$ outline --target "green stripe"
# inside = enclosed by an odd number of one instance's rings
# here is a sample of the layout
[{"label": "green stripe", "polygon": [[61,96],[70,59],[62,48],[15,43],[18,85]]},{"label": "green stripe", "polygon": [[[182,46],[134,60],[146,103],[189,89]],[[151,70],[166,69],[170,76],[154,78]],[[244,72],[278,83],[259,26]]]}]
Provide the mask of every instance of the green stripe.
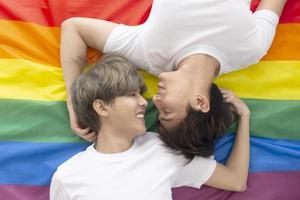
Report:
[{"label": "green stripe", "polygon": [[[69,127],[69,123],[67,109],[64,101],[39,101],[23,100],[1,99],[0,102],[0,141],[21,141],[44,142],[78,142],[82,141],[72,133]],[[274,100],[262,100],[244,99],[252,111],[251,122],[251,135],[256,136],[270,138],[278,138],[285,139],[300,140],[300,101]],[[146,119],[148,130],[155,130],[157,112],[152,103],[149,99],[149,106]]]},{"label": "green stripe", "polygon": [[78,142],[80,141],[79,137],[75,136],[71,131],[69,127],[69,122],[67,109],[64,101],[43,101],[23,100],[1,99],[0,102],[0,141],[21,141],[44,142]]},{"label": "green stripe", "polygon": [[261,137],[277,139],[283,139],[300,140],[300,100],[265,100],[247,99],[243,99],[251,110],[250,131],[252,136],[256,136]]},{"label": "green stripe", "polygon": [[156,132],[157,131],[156,126],[157,128],[157,120],[158,112],[151,99],[148,100],[148,105],[146,113],[145,122],[146,120],[146,126],[148,131]]},{"label": "green stripe", "polygon": [[[0,99],[0,141],[20,141],[43,142],[83,142],[80,138],[73,134],[70,128],[68,113],[65,101],[46,101],[26,100],[4,99]],[[148,130],[155,131],[156,121],[151,119],[156,119],[157,112],[152,103],[150,101],[146,119]]]}]

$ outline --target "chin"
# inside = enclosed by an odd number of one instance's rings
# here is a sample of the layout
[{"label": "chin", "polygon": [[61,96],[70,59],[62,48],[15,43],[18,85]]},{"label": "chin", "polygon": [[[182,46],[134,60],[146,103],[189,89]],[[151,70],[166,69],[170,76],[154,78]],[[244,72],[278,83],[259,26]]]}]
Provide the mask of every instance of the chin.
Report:
[{"label": "chin", "polygon": [[136,132],[136,136],[142,135],[147,131],[146,128],[147,127],[142,127],[137,129],[136,128],[135,134]]}]

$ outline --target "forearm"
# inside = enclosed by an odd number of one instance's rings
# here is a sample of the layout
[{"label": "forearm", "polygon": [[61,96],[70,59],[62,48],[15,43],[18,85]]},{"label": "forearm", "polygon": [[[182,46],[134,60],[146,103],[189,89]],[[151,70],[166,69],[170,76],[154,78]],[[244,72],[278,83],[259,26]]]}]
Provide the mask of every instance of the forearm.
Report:
[{"label": "forearm", "polygon": [[60,55],[61,59],[61,63],[63,71],[63,74],[66,86],[67,94],[67,101],[69,105],[71,102],[71,87],[73,83],[80,74],[84,65],[86,64],[86,58],[87,46],[77,31],[75,27],[70,24],[70,23],[67,22],[62,25],[61,36]]},{"label": "forearm", "polygon": [[248,175],[250,151],[249,126],[249,121],[250,115],[242,115],[239,120],[237,131],[234,144],[230,155],[227,161],[226,165],[230,171],[233,171],[241,184],[246,185]]},{"label": "forearm", "polygon": [[274,12],[280,17],[282,13],[282,11],[287,1],[288,0],[261,0],[261,1],[257,9],[258,10],[266,9],[271,10]]}]

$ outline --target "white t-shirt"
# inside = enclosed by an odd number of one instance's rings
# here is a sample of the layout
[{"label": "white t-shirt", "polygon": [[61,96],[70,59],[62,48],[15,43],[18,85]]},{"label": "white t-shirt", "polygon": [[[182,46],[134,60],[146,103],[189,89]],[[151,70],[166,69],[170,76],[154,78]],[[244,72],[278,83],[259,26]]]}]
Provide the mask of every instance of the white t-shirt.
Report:
[{"label": "white t-shirt", "polygon": [[253,13],[250,10],[250,0],[154,0],[151,12],[148,19],[144,24],[137,26],[131,26],[119,25],[113,30],[105,44],[103,53],[116,53],[122,55],[139,67],[156,75],[164,71],[171,71],[175,70],[180,61],[186,57],[193,54],[201,53],[209,55],[218,60],[220,64],[220,73],[224,73],[239,69],[258,62],[266,53],[272,42],[278,22],[278,16],[273,12],[269,10],[263,10]]},{"label": "white t-shirt", "polygon": [[185,166],[186,160],[181,157],[172,153],[162,145],[162,143],[154,133],[146,133],[144,136],[137,137],[132,147],[125,152],[113,154],[103,154],[96,151],[93,146],[89,146],[86,150],[77,154],[60,166],[59,166],[52,179],[50,190],[50,200],[118,200],[122,199],[127,200],[172,200],[171,188],[185,185],[198,188],[210,178],[216,166],[216,161],[210,158],[197,157]]}]

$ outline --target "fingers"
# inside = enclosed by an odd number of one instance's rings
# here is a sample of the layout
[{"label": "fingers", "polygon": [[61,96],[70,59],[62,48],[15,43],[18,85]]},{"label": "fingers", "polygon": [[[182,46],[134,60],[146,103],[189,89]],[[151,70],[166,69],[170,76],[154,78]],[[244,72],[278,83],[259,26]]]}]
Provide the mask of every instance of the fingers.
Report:
[{"label": "fingers", "polygon": [[220,89],[225,102],[230,103],[232,103],[236,97],[234,94],[231,90],[224,89]]},{"label": "fingers", "polygon": [[80,136],[82,138],[90,142],[95,142],[97,138],[97,134],[94,132],[90,132],[90,133]]},{"label": "fingers", "polygon": [[89,141],[90,142],[94,142],[97,138],[97,134],[94,132],[90,130],[92,129],[88,128],[83,129],[77,126],[78,127],[73,127],[72,129],[74,133],[85,140]]},{"label": "fingers", "polygon": [[89,141],[90,142],[94,142],[97,138],[97,134],[90,129],[89,127],[85,128],[82,128],[79,124],[78,120],[72,106],[69,106],[68,108],[69,112],[70,122],[71,128],[74,133],[85,140]]},{"label": "fingers", "polygon": [[230,90],[225,89],[221,89],[222,94],[225,102],[230,104],[230,109],[234,112],[235,112],[240,116],[248,116],[250,115],[250,111],[246,104]]},{"label": "fingers", "polygon": [[221,93],[223,94],[228,93],[232,93],[232,91],[228,89],[222,88],[220,88]]},{"label": "fingers", "polygon": [[76,129],[78,132],[79,133],[82,135],[89,134],[87,133],[91,132],[91,129],[88,127],[84,129],[83,129],[79,127],[76,128]]}]

